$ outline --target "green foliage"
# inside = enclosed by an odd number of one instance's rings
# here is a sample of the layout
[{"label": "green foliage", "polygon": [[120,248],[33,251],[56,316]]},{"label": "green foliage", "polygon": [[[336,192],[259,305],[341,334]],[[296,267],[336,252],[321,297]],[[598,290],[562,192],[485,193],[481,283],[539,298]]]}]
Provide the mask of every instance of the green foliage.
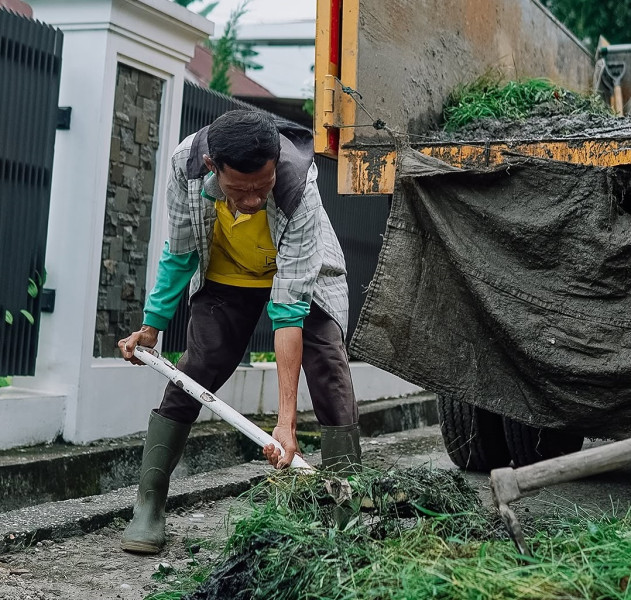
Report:
[{"label": "green foliage", "polygon": [[212,75],[209,84],[209,88],[225,94],[230,95],[231,89],[229,78],[229,70],[232,65],[243,70],[248,69],[259,69],[263,68],[253,60],[259,54],[254,51],[251,44],[240,42],[237,37],[239,21],[247,12],[250,0],[243,0],[231,14],[221,37],[215,41],[209,40],[208,44],[213,53],[213,62]]},{"label": "green foliage", "polygon": [[[250,362],[276,362],[275,352],[251,352],[250,355]],[[162,352],[162,356],[171,362],[173,365],[177,365],[177,363],[182,356],[183,352]]]},{"label": "green foliage", "polygon": [[[303,87],[303,91],[307,99],[305,101],[301,109],[308,114],[313,117],[314,113],[314,84],[315,83],[311,82]],[[311,64],[310,69],[311,73],[315,73],[315,64]]]},{"label": "green foliage", "polygon": [[162,356],[168,360],[174,365],[176,365],[183,353],[184,352],[162,352]]},{"label": "green foliage", "polygon": [[276,362],[276,357],[275,352],[250,352],[250,362]]},{"label": "green foliage", "polygon": [[314,114],[314,102],[313,98],[309,98],[307,99],[306,99],[303,105],[302,110],[311,116],[315,115]]},{"label": "green foliage", "polygon": [[[27,301],[29,303],[38,296],[40,289],[44,286],[46,279],[46,272],[44,269],[44,274],[42,275],[37,272],[35,273],[34,278],[28,278],[27,287],[26,291],[28,296]],[[35,319],[32,313],[26,308],[19,309],[19,314],[23,316],[30,325],[35,325]],[[11,326],[15,323],[16,316],[9,310],[5,308],[4,319],[5,324]],[[6,387],[11,385],[11,378],[6,376],[0,376],[0,387]]]},{"label": "green foliage", "polygon": [[175,573],[175,569],[170,565],[166,563],[159,563],[157,567],[156,572],[152,575],[152,579],[158,581],[162,581],[166,580],[169,575],[173,575]]},{"label": "green foliage", "polygon": [[543,4],[583,42],[594,52],[600,35],[604,36],[612,44],[631,42],[631,0],[542,0]]},{"label": "green foliage", "polygon": [[447,100],[444,110],[444,126],[446,130],[453,131],[477,119],[488,118],[518,120],[526,118],[537,110],[537,114],[570,114],[582,112],[597,114],[610,114],[610,110],[597,95],[582,95],[560,87],[545,79],[533,79],[503,82],[499,75],[487,74],[470,83],[457,88]]},{"label": "green foliage", "polygon": [[[264,68],[254,60],[258,54],[253,48],[252,44],[239,41],[237,37],[237,32],[239,21],[243,15],[247,13],[247,6],[251,0],[243,0],[232,13],[221,37],[215,41],[208,39],[205,44],[213,51],[213,66],[209,88],[230,96],[231,90],[229,75],[230,67],[234,66],[245,71],[246,69],[259,70]],[[208,2],[196,11],[200,15],[206,17],[215,9],[219,1]],[[187,7],[196,0],[174,0],[177,4]]]},{"label": "green foliage", "polygon": [[[415,598],[434,598],[444,600],[550,599],[626,599],[631,559],[631,513],[619,518],[608,516],[595,517],[579,516],[578,510],[570,516],[537,520],[538,531],[534,533],[531,523],[527,529],[533,558],[519,554],[495,514],[482,508],[478,498],[459,472],[416,468],[409,471],[367,472],[350,479],[356,501],[368,499],[374,508],[341,530],[332,525],[333,503],[323,488],[329,474],[305,475],[276,471],[250,493],[252,508],[248,516],[239,520],[222,556],[215,561],[205,582],[191,598],[247,597],[256,600],[405,600]],[[179,596],[153,595],[150,600],[165,600]],[[196,564],[191,572],[199,578],[203,573]],[[180,594],[184,591],[182,574],[178,574]]]},{"label": "green foliage", "polygon": [[20,312],[27,320],[31,325],[34,325],[35,321],[33,316],[30,312],[25,309],[21,309]]},{"label": "green foliage", "polygon": [[[196,12],[202,16],[207,17],[212,11],[220,2],[216,1],[214,2],[210,2],[205,5]],[[187,7],[195,2],[197,0],[172,0],[177,4],[181,6]]]},{"label": "green foliage", "polygon": [[[40,289],[44,286],[46,279],[46,270],[42,276],[37,271],[35,275],[37,281],[32,278],[28,278],[27,289],[27,293],[30,298],[34,299],[38,296]],[[31,312],[26,309],[20,309],[20,312],[31,325],[35,325],[35,320]],[[14,316],[12,312],[6,309],[5,310],[5,315],[4,319],[6,324],[13,325],[14,321]]]},{"label": "green foliage", "polygon": [[38,284],[31,278],[29,278],[28,281],[28,286],[27,291],[28,295],[32,298],[36,298],[39,292]]}]

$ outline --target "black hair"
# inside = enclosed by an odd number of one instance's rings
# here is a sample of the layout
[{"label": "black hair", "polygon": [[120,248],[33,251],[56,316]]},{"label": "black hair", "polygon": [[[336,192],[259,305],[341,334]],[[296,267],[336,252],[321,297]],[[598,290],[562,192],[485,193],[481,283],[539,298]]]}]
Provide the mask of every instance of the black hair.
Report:
[{"label": "black hair", "polygon": [[217,168],[221,171],[225,165],[242,173],[251,173],[259,170],[270,160],[277,162],[280,155],[280,135],[272,117],[262,112],[247,110],[233,110],[225,113],[219,117],[209,126],[208,133],[209,156]]}]

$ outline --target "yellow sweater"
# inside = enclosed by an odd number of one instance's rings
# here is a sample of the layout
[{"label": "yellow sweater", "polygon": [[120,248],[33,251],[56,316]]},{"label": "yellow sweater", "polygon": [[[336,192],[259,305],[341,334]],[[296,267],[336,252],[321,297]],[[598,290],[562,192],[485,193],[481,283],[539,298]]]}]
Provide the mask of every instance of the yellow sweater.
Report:
[{"label": "yellow sweater", "polygon": [[209,265],[205,275],[207,279],[223,284],[241,287],[250,287],[263,288],[272,286],[273,277],[276,272],[276,252],[271,237],[266,213],[264,209],[252,215],[240,214],[235,218],[228,208],[226,201],[217,200],[215,204],[217,213],[217,218],[214,226]]}]

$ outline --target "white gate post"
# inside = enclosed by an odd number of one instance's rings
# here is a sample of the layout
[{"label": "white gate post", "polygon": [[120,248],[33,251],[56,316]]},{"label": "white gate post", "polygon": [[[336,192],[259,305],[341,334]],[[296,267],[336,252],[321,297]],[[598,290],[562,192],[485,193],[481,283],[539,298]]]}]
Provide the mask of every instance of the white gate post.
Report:
[{"label": "white gate post", "polygon": [[[124,119],[115,106],[117,77],[121,68],[145,82],[145,88],[161,87],[159,127],[153,129],[155,180],[148,185],[151,215],[141,215],[147,238],[149,223],[151,228],[146,260],[146,291],[150,290],[166,234],[165,186],[170,154],[178,143],[186,63],[193,57],[195,45],[213,33],[213,23],[168,0],[30,0],[35,18],[64,31],[61,85],[59,105],[72,107],[70,130],[57,131],[46,259],[47,287],[57,291],[54,313],[42,315],[39,352],[35,377],[14,377],[16,401],[10,407],[10,391],[0,395],[0,444],[5,447],[45,441],[59,431],[67,441],[81,443],[105,437],[114,437],[145,430],[150,409],[159,402],[165,383],[153,370],[131,366],[119,358],[95,358],[95,332],[97,325],[97,306],[105,302],[102,288],[99,295],[104,253],[104,226],[107,202],[112,202],[112,156],[123,151],[111,143],[115,119]],[[30,421],[42,410],[47,420],[28,429],[27,419],[5,433],[1,428],[15,423],[10,414],[21,415],[27,405]],[[130,142],[152,135],[140,120]]]}]

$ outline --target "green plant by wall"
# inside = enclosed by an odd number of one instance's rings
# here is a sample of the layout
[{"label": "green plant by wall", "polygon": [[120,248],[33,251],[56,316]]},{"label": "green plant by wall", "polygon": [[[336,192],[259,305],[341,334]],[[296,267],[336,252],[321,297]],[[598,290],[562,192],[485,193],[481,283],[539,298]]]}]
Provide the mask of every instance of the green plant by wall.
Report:
[{"label": "green plant by wall", "polygon": [[[43,277],[36,273],[37,283],[33,278],[29,278],[27,289],[28,296],[34,299],[38,296],[40,290],[43,286],[45,281],[45,274]],[[35,320],[31,312],[26,309],[20,309],[19,313],[24,316],[31,325],[34,325]],[[12,325],[14,322],[14,316],[12,312],[8,310],[5,310],[5,321],[8,325]]]},{"label": "green plant by wall", "polygon": [[276,357],[275,352],[250,352],[250,362],[276,362]]},{"label": "green plant by wall", "polygon": [[[28,278],[27,287],[27,293],[28,297],[34,300],[39,294],[45,283],[46,277],[46,272],[42,275],[36,272],[32,278]],[[35,325],[35,319],[32,313],[26,308],[22,308],[16,313],[15,313],[5,308],[4,320],[7,325],[12,326],[21,315],[30,325]],[[12,379],[6,375],[0,376],[0,387],[6,387],[11,385]]]},{"label": "green plant by wall", "polygon": [[[213,64],[209,88],[227,95],[231,95],[231,87],[229,77],[229,68],[234,66],[244,71],[248,69],[257,70],[264,68],[254,60],[259,53],[253,49],[253,44],[240,41],[237,37],[237,30],[240,19],[247,11],[250,0],[243,0],[231,14],[221,37],[214,41],[209,39],[204,43],[213,53]],[[207,18],[220,2],[219,1],[207,1],[194,11]],[[196,3],[195,0],[172,0],[177,4],[187,8]]]},{"label": "green plant by wall", "polygon": [[[46,283],[46,270],[43,276],[36,272],[34,276],[37,280],[30,277],[28,279],[28,285],[26,289],[27,294],[33,299],[37,298],[40,290],[44,287],[44,283]],[[35,325],[35,317],[25,308],[21,308],[20,313],[31,325]],[[13,313],[9,310],[4,310],[4,321],[9,325],[13,325],[14,318]]]}]

